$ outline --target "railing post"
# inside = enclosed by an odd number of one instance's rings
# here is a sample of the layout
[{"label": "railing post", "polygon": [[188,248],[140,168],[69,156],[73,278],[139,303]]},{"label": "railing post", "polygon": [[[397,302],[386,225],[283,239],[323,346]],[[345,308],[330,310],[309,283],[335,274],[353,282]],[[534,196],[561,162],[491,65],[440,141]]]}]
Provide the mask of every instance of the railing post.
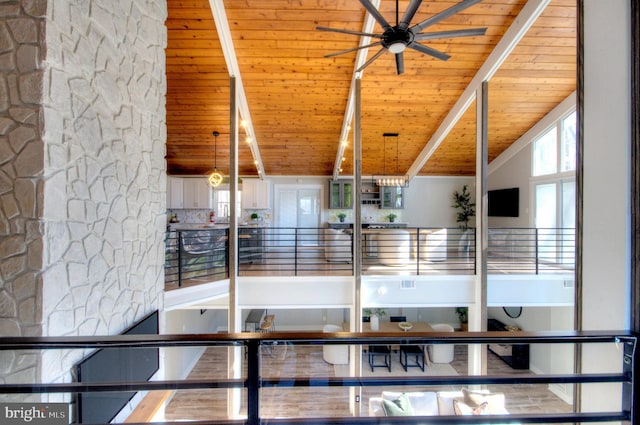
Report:
[{"label": "railing post", "polygon": [[[421,242],[420,233],[420,229],[418,226],[416,229],[416,270],[418,277],[420,274],[420,250]],[[425,239],[425,244],[426,242],[426,237]]]},{"label": "railing post", "polygon": [[259,405],[260,371],[259,373],[260,365],[259,351],[260,347],[260,341],[256,340],[248,340],[247,343],[247,425],[260,425]]},{"label": "railing post", "polygon": [[297,270],[298,272],[298,228],[295,228],[294,235],[294,275],[296,276],[298,275]]},{"label": "railing post", "polygon": [[538,228],[534,228],[535,234],[535,274],[538,275],[539,273],[539,232]]},{"label": "railing post", "polygon": [[182,287],[182,252],[183,248],[182,243],[182,233],[179,229],[177,232],[178,244],[177,258],[178,272],[178,287]]}]

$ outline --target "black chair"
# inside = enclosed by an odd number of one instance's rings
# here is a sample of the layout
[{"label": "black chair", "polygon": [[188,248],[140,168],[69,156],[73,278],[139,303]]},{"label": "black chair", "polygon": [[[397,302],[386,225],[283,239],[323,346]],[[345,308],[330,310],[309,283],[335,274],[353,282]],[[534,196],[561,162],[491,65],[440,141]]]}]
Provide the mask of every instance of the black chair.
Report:
[{"label": "black chair", "polygon": [[[425,358],[424,347],[420,345],[400,345],[400,362],[406,372],[409,367],[419,367],[424,373],[425,363]],[[415,362],[410,364],[408,360],[410,356],[415,356]]]},{"label": "black chair", "polygon": [[406,322],[406,316],[390,316],[390,322]]},{"label": "black chair", "polygon": [[[391,352],[390,347],[386,345],[370,345],[368,348],[368,358],[372,373],[375,367],[383,367],[387,368],[390,373],[391,371],[391,360],[390,356]],[[376,357],[382,357],[384,361],[382,364],[376,363]]]}]

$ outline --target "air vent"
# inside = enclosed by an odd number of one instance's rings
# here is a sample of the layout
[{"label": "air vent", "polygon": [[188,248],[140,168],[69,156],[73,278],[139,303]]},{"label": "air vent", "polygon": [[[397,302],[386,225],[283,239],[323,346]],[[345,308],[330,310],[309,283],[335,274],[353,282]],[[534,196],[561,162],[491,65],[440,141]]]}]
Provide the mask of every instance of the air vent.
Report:
[{"label": "air vent", "polygon": [[416,285],[415,284],[415,280],[402,280],[401,283],[401,289],[415,289]]}]

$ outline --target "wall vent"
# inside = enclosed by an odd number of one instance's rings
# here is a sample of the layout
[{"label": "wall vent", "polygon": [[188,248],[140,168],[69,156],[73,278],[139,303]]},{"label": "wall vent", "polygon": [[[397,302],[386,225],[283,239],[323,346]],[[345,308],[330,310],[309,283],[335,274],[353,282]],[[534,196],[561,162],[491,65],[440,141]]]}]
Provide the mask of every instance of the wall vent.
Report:
[{"label": "wall vent", "polygon": [[403,280],[402,279],[400,288],[403,289],[415,289],[416,286],[415,281],[416,280]]}]

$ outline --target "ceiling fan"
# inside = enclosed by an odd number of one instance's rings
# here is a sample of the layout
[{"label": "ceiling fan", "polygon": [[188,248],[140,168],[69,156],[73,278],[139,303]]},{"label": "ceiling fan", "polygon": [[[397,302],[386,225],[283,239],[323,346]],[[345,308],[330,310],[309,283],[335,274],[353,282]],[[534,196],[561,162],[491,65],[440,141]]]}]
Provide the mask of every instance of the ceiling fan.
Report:
[{"label": "ceiling fan", "polygon": [[409,26],[423,0],[412,0],[401,19],[399,19],[398,0],[396,0],[396,25],[392,26],[372,4],[369,0],[359,0],[363,6],[382,27],[384,31],[380,34],[369,33],[318,26],[317,30],[372,37],[380,40],[370,44],[326,55],[324,57],[331,57],[375,46],[382,46],[382,48],[360,67],[355,72],[360,72],[387,51],[395,54],[397,74],[402,74],[404,70],[404,60],[403,53],[406,48],[410,48],[438,59],[445,61],[449,59],[450,55],[417,42],[422,41],[447,38],[484,35],[488,28],[477,28],[473,29],[431,32],[421,32],[426,28],[478,3],[483,0],[465,0],[416,24]]}]

